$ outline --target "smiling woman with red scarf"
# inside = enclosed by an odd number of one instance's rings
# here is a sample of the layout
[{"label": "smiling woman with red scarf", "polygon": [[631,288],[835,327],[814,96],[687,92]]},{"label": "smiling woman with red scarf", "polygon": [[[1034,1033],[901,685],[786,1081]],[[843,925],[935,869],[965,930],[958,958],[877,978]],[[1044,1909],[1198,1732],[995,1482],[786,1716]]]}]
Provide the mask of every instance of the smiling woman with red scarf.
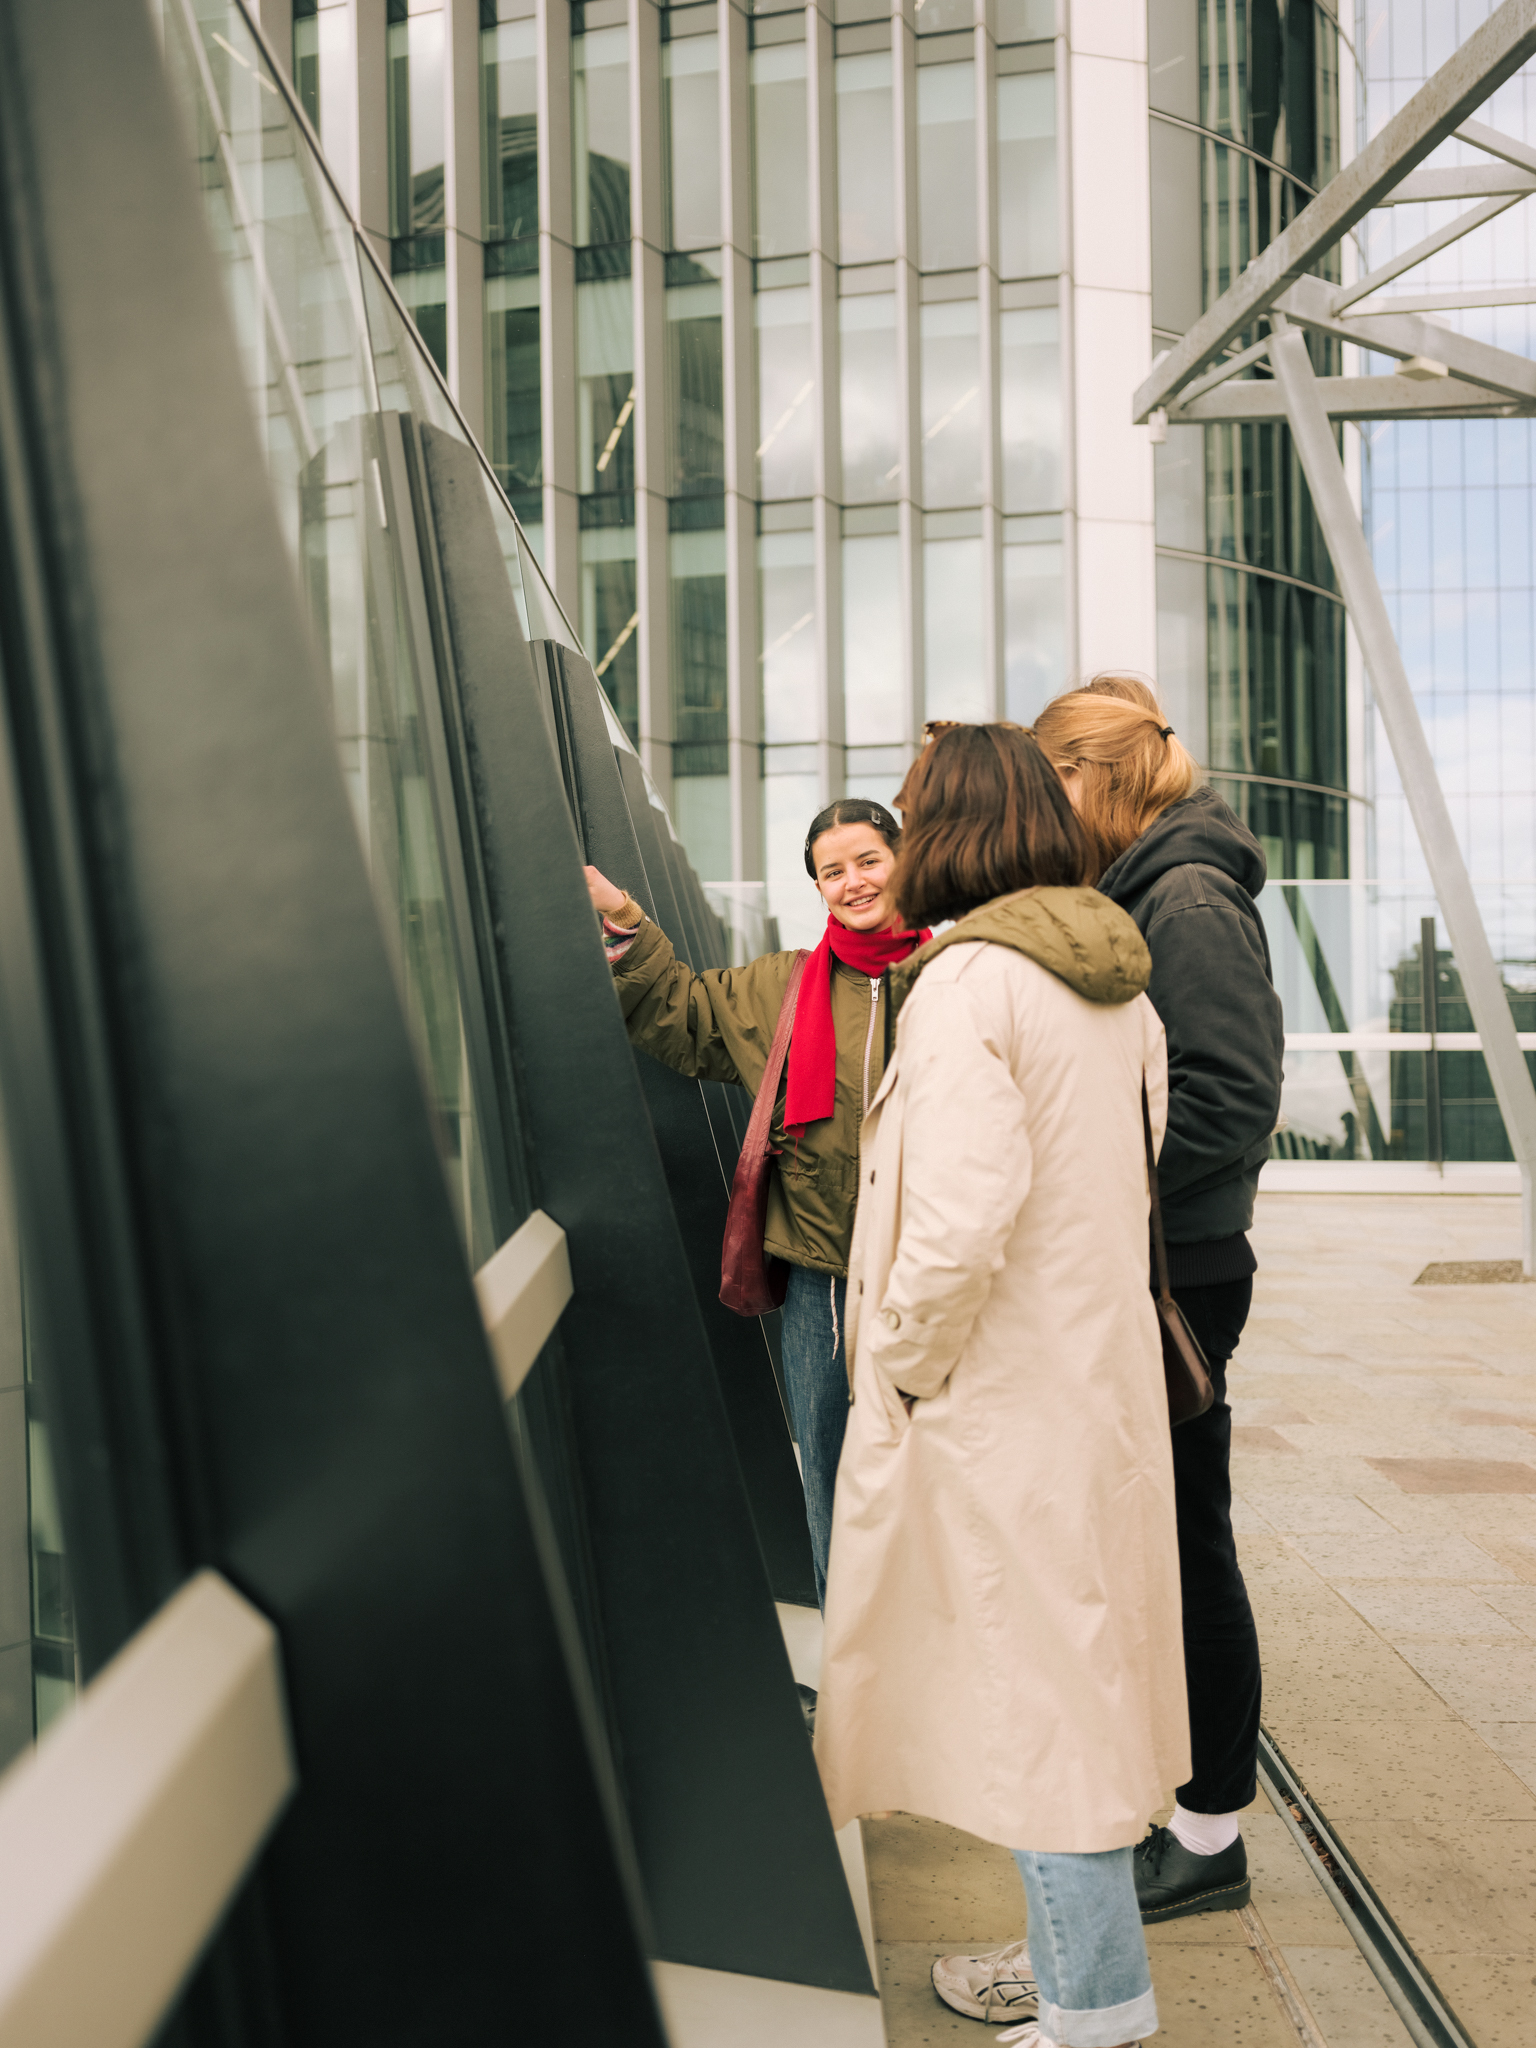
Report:
[{"label": "smiling woman with red scarf", "polygon": [[[783,1368],[800,1451],[819,1598],[824,1596],[833,1488],[847,1416],[848,1388],[843,1340],[845,1282],[857,1199],[859,1130],[884,1072],[886,1003],[883,975],[930,935],[903,929],[889,889],[900,828],[884,806],[846,798],[813,819],[805,844],[806,868],[828,909],[826,931],[805,964],[786,1069],[769,1136],[777,1158],[769,1193],[765,1249],[791,1267],[783,1314]],[[694,974],[677,958],[668,939],[623,890],[589,867],[588,888],[599,914],[629,1035],[636,1045],[682,1074],[741,1085],[755,1095],[763,1079],[796,953],[781,951],[736,968]]]}]

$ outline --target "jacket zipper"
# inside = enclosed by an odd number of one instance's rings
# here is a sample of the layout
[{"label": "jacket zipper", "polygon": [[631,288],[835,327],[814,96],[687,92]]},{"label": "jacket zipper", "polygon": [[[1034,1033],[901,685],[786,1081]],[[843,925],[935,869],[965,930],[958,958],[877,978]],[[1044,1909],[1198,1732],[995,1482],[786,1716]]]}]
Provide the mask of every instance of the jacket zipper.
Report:
[{"label": "jacket zipper", "polygon": [[863,1064],[862,1101],[861,1120],[868,1115],[869,1097],[870,1063],[880,991],[880,980],[871,978],[871,1008],[865,1046]]}]

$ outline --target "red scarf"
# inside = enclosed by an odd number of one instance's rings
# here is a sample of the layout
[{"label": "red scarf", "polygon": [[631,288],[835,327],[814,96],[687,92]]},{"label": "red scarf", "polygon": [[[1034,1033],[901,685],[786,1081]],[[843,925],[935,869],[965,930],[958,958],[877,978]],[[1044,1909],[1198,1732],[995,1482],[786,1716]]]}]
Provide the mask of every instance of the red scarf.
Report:
[{"label": "red scarf", "polygon": [[868,932],[849,929],[829,914],[826,933],[807,961],[802,979],[788,1058],[786,1127],[794,1129],[831,1116],[834,1108],[837,1051],[831,994],[832,955],[875,981],[887,968],[906,958],[932,935],[929,930]]}]

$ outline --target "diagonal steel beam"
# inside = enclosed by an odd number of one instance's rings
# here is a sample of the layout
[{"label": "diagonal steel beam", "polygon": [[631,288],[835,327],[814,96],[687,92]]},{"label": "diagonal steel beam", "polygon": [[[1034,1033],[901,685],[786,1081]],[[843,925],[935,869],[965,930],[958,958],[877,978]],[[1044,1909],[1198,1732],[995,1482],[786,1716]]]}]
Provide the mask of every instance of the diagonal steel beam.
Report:
[{"label": "diagonal steel beam", "polygon": [[[1486,197],[1504,193],[1528,194],[1536,191],[1536,174],[1520,170],[1500,171],[1490,165],[1429,169],[1410,174],[1378,203],[1385,207]],[[1457,136],[1465,136],[1472,124],[1464,123]]]},{"label": "diagonal steel beam", "polygon": [[1536,149],[1529,144],[1508,136],[1484,123],[1470,120],[1463,122],[1456,132],[1456,139],[1463,141],[1514,166],[1536,173]]},{"label": "diagonal steel beam", "polygon": [[1500,287],[1468,285],[1420,295],[1391,296],[1375,305],[1358,309],[1351,319],[1377,314],[1390,315],[1433,313],[1441,311],[1536,303],[1536,284],[1511,287]]},{"label": "diagonal steel beam", "polygon": [[[1399,375],[1317,379],[1318,398],[1329,418],[1350,420],[1431,418],[1536,417],[1536,400],[1525,404],[1504,400],[1484,388],[1451,377],[1420,382]],[[1289,406],[1274,379],[1256,379],[1202,388],[1202,382],[1190,387],[1190,395],[1167,412],[1170,425],[1232,423],[1287,418]]]},{"label": "diagonal steel beam", "polygon": [[1523,192],[1489,198],[1435,230],[1352,284],[1334,291],[1332,310],[1338,315],[1360,299],[1499,215],[1524,197]]},{"label": "diagonal steel beam", "polygon": [[1319,279],[1300,278],[1276,302],[1276,309],[1303,325],[1365,348],[1405,359],[1423,355],[1445,364],[1450,374],[1525,403],[1536,401],[1536,361],[1457,333],[1438,323],[1412,315],[1384,314],[1337,316],[1331,310],[1333,288]]},{"label": "diagonal steel beam", "polygon": [[1293,280],[1301,276],[1403,177],[1449,136],[1510,76],[1536,53],[1536,0],[1505,0],[1440,69],[1262,253],[1153,370],[1134,395],[1133,418],[1139,422],[1174,398],[1180,388],[1230,341],[1251,327]]},{"label": "diagonal steel beam", "polygon": [[1360,521],[1351,499],[1347,478],[1301,332],[1286,325],[1271,337],[1270,362],[1285,400],[1291,432],[1365,664],[1451,944],[1514,1155],[1521,1168],[1523,1195],[1522,1259],[1527,1276],[1536,1272],[1536,1205],[1532,1196],[1536,1167],[1536,1089],[1522,1054],[1502,977],[1491,948]]}]

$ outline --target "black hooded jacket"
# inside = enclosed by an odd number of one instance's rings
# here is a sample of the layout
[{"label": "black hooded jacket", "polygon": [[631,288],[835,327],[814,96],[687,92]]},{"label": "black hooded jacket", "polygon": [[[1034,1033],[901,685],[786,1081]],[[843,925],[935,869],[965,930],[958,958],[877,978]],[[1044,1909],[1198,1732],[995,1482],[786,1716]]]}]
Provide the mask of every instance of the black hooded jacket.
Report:
[{"label": "black hooded jacket", "polygon": [[1170,1088],[1168,1127],[1159,1163],[1159,1185],[1173,1282],[1192,1285],[1234,1278],[1255,1268],[1247,1240],[1259,1175],[1279,1116],[1283,1047],[1282,1007],[1273,985],[1266,934],[1254,899],[1265,884],[1266,860],[1259,843],[1222,799],[1204,786],[1163,813],[1103,874],[1098,887],[1134,919],[1153,959],[1149,996],[1166,1029]]}]

